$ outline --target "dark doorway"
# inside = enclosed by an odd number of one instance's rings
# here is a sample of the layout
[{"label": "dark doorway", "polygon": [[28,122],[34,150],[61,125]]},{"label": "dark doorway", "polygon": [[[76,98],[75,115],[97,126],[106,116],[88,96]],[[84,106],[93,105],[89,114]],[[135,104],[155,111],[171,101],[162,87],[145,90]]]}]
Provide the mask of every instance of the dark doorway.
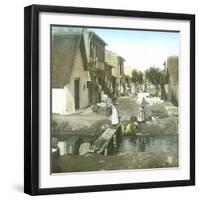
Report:
[{"label": "dark doorway", "polygon": [[89,104],[92,105],[93,104],[92,97],[93,96],[92,93],[92,82],[91,81],[87,81],[87,85],[88,93]]},{"label": "dark doorway", "polygon": [[74,82],[74,90],[75,104],[75,109],[79,109],[80,107],[80,80],[79,79],[75,79]]}]

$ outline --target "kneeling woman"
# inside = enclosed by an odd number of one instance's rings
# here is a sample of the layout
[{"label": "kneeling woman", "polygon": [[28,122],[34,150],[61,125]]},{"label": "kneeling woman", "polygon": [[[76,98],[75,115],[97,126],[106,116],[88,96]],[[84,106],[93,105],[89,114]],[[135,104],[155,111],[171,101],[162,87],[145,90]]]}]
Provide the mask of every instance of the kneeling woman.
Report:
[{"label": "kneeling woman", "polygon": [[136,117],[131,116],[130,121],[125,127],[124,132],[124,136],[130,138],[131,140],[135,141],[136,137],[136,132],[137,126],[138,126]]}]

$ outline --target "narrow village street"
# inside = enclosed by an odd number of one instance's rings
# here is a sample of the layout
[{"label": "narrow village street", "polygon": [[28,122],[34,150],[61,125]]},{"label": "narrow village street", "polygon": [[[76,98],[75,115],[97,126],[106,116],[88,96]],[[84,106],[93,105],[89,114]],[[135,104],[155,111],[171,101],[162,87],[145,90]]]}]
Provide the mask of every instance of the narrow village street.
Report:
[{"label": "narrow village street", "polygon": [[[145,123],[139,125],[136,131],[137,137],[136,141],[132,141],[128,138],[122,137],[122,141],[116,151],[107,155],[98,154],[87,151],[91,146],[101,135],[109,125],[109,116],[106,116],[106,113],[104,109],[100,109],[98,113],[93,112],[91,108],[88,108],[71,115],[62,116],[58,115],[52,116],[57,125],[62,130],[60,134],[65,135],[78,133],[78,138],[82,138],[78,145],[79,149],[74,151],[74,153],[70,152],[54,160],[53,167],[54,172],[90,171],[98,170],[129,169],[151,168],[170,167],[176,167],[178,162],[177,147],[178,131],[177,110],[174,112],[171,111],[176,108],[169,102],[164,102],[157,104],[147,105],[145,109],[146,117]],[[121,120],[121,128],[129,121],[131,116],[137,117],[140,105],[137,101],[137,97],[124,96],[119,98],[117,107]],[[82,153],[79,151],[86,151],[87,153]]]},{"label": "narrow village street", "polygon": [[[103,30],[79,27],[52,26],[52,47],[51,51],[52,62],[51,123],[51,173],[70,172],[78,172],[108,170],[145,169],[172,167],[178,167],[178,150],[179,122],[178,115],[179,93],[179,76],[179,58],[178,54],[173,54],[159,55],[160,51],[155,53],[154,61],[142,62],[149,60],[143,55],[147,45],[142,45],[141,59],[135,63],[138,57],[133,53],[126,55],[126,48],[120,43],[118,50],[112,51],[108,48],[119,43],[117,42],[123,40],[130,49],[135,48],[135,44],[134,38],[141,42],[146,40],[141,40],[140,36],[146,35],[145,37],[152,41],[152,33],[147,31],[143,32],[134,31],[112,30],[112,34],[116,33],[116,38],[112,42],[106,35],[110,33],[108,29]],[[159,47],[164,48],[163,43]],[[128,40],[124,40],[127,36]]]}]

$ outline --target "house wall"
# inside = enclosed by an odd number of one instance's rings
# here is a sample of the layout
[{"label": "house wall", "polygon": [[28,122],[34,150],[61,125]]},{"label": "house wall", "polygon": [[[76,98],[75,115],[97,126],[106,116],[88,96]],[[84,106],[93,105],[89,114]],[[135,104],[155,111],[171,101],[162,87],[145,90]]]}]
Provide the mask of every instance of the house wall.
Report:
[{"label": "house wall", "polygon": [[68,84],[63,88],[53,88],[52,91],[52,113],[61,114],[61,115],[66,114],[72,113],[76,111],[75,110],[74,97],[72,92],[73,90],[73,86],[72,84]]},{"label": "house wall", "polygon": [[178,57],[176,56],[172,56],[167,59],[167,69],[169,77],[168,90],[168,100],[175,104],[176,105],[178,105],[179,97],[178,99],[179,94],[178,89],[178,81],[179,83],[178,78],[179,80],[178,74],[179,70]]},{"label": "house wall", "polygon": [[178,96],[178,85],[169,85],[169,86],[168,100],[170,100],[173,104],[177,106],[178,104],[179,99]]},{"label": "house wall", "polygon": [[108,65],[112,66],[112,76],[117,77],[118,77],[118,70],[117,72],[118,68],[118,58],[117,54],[114,53],[110,51],[106,50],[105,55],[105,60]]},{"label": "house wall", "polygon": [[[79,78],[80,80],[80,107],[81,109],[86,107],[89,106],[89,95],[87,85],[87,81],[91,81],[90,80],[89,72],[85,70],[84,71],[83,63],[80,51],[79,47],[78,49],[77,47],[77,51],[74,62],[73,70],[70,82],[72,85],[72,93],[74,98],[74,80]],[[73,100],[74,102],[74,99]]]},{"label": "house wall", "polygon": [[[86,52],[88,52],[87,54],[89,57],[88,62],[89,60],[89,70],[91,78],[91,81],[89,85],[90,97],[89,101],[90,101],[91,104],[94,104],[100,101],[99,88],[105,89],[105,46],[106,44],[94,33],[91,32],[90,31],[88,39],[90,40],[85,41],[87,45],[86,48],[87,48]],[[85,35],[84,39],[87,39],[87,35]]]},{"label": "house wall", "polygon": [[112,66],[106,64],[105,67],[105,86],[107,89],[111,89],[112,85]]},{"label": "house wall", "polygon": [[75,112],[75,108],[74,93],[74,84],[71,83],[71,81],[69,85],[68,83],[65,87],[65,94],[66,98],[65,107],[65,114],[69,114]]},{"label": "house wall", "polygon": [[76,54],[74,60],[73,68],[72,73],[70,79],[70,83],[65,85],[64,88],[53,88],[52,91],[52,112],[63,115],[61,114],[69,114],[75,112],[75,107],[74,88],[74,80],[78,78],[79,80],[80,78],[79,97],[80,105],[80,109],[87,107],[89,104],[89,97],[87,85],[87,81],[90,81],[90,79],[88,71],[84,70],[82,58],[80,50],[80,48],[77,48]]},{"label": "house wall", "polygon": [[64,88],[53,88],[52,91],[52,113],[60,114],[64,114],[66,109],[66,95],[65,95],[66,93]]}]

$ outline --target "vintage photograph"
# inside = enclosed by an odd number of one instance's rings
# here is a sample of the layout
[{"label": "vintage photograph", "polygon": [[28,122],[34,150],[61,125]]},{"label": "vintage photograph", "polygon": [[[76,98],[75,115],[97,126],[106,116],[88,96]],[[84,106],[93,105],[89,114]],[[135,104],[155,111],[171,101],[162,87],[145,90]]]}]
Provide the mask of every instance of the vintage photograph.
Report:
[{"label": "vintage photograph", "polygon": [[179,79],[180,33],[176,31],[149,30],[70,26],[64,25],[51,25],[50,29],[51,45],[50,55],[51,71],[51,109],[51,146],[51,173],[87,172],[96,171],[152,169],[179,167]]}]

